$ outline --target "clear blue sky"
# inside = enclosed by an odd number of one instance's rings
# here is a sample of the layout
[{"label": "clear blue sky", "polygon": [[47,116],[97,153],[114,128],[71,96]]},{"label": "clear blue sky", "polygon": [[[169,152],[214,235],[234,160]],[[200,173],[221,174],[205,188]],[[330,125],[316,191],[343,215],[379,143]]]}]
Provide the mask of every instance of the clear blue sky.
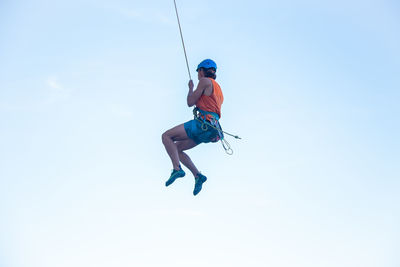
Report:
[{"label": "clear blue sky", "polygon": [[188,77],[172,1],[38,0],[2,0],[0,4],[0,267],[149,267],[168,266],[179,267],[262,266],[285,267],[400,267],[400,138],[400,3],[388,0],[332,1],[177,1],[192,74],[196,78],[195,66],[205,58],[213,58],[218,64],[217,78],[225,95],[221,122],[225,130],[240,135],[244,140],[228,139],[235,152],[233,156],[226,156],[220,144],[201,145],[188,153],[208,179],[202,192],[194,198],[192,194],[194,181],[190,174],[167,189],[163,184],[171,172],[171,164],[161,142],[161,132],[192,118],[191,109],[186,106]]}]

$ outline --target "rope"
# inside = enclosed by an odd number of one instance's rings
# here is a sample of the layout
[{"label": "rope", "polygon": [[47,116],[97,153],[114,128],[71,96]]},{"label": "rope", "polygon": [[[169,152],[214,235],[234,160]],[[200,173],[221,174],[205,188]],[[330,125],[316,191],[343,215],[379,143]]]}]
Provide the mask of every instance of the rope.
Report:
[{"label": "rope", "polygon": [[181,27],[179,17],[177,8],[176,3],[176,1],[174,0],[175,9],[178,23],[179,28],[180,32],[181,39],[183,47],[185,57],[186,61],[187,68],[189,76],[189,79],[192,80],[189,67],[186,51],[184,41]]}]

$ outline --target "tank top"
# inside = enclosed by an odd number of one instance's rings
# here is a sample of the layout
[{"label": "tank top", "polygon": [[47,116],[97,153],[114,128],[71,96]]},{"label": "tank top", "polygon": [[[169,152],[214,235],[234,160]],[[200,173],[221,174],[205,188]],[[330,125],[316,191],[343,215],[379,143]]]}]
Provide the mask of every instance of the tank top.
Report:
[{"label": "tank top", "polygon": [[[210,79],[212,83],[213,91],[211,95],[209,96],[203,94],[198,100],[196,103],[196,107],[200,109],[208,112],[212,112],[216,113],[220,118],[221,116],[221,107],[224,100],[223,94],[221,89],[219,85],[214,79],[210,78],[208,79]],[[207,115],[207,119],[208,119],[212,116],[211,115]]]}]

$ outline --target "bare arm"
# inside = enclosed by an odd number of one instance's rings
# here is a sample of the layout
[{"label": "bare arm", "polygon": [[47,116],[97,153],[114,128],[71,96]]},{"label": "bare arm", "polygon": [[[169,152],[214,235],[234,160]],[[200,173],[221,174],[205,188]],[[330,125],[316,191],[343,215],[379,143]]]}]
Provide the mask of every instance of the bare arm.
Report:
[{"label": "bare arm", "polygon": [[196,89],[197,90],[193,91],[194,86],[192,80],[190,80],[188,85],[189,87],[189,91],[187,97],[187,103],[189,107],[191,107],[196,104],[196,103],[200,97],[201,97],[205,90],[211,87],[212,87],[212,83],[209,79],[205,78],[201,78],[203,79],[200,79]]}]

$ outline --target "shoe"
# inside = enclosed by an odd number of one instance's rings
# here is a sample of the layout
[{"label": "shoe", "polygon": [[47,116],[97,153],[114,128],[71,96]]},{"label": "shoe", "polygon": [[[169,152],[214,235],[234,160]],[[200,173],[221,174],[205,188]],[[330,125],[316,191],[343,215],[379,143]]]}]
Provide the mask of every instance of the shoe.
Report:
[{"label": "shoe", "polygon": [[202,184],[207,181],[207,177],[199,173],[198,175],[199,176],[195,178],[195,186],[194,188],[193,195],[197,195],[202,189]]},{"label": "shoe", "polygon": [[170,185],[178,178],[184,177],[185,176],[185,172],[181,169],[179,170],[173,170],[171,174],[169,179],[166,181],[165,186],[169,186]]}]

